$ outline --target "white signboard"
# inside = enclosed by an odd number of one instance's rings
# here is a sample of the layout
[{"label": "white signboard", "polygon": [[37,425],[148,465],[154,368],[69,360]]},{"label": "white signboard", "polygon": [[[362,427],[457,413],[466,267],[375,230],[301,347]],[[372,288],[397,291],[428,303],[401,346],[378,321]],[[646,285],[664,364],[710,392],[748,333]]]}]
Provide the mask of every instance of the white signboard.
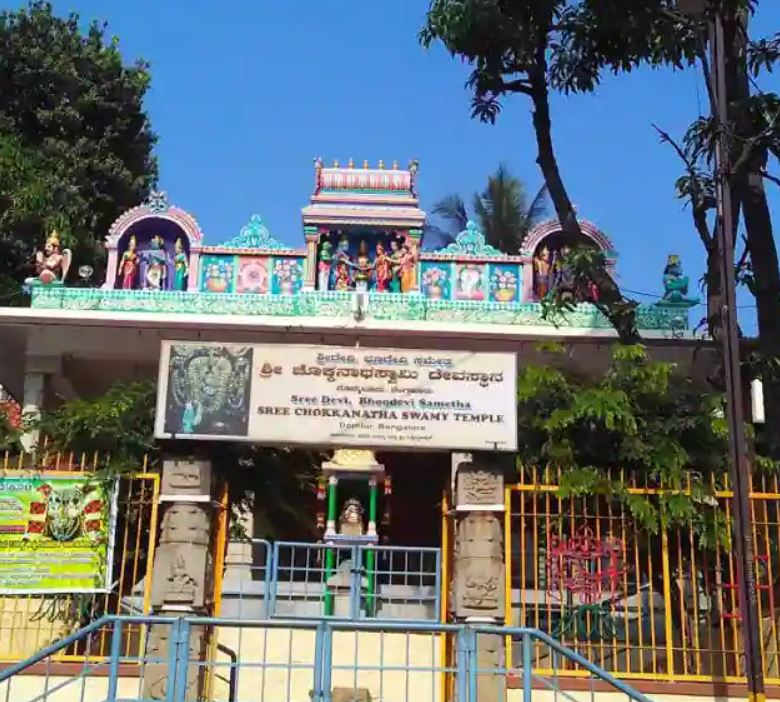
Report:
[{"label": "white signboard", "polygon": [[163,342],[157,404],[156,437],[161,438],[246,441],[261,444],[423,449],[515,451],[517,447],[516,410],[516,360],[514,354],[504,354],[290,345],[239,345],[193,342]]}]

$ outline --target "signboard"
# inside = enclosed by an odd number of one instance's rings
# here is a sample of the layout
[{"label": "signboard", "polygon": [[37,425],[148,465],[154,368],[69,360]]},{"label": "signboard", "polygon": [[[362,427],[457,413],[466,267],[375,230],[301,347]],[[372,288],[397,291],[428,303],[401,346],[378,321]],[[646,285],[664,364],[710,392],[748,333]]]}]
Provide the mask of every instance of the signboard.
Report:
[{"label": "signboard", "polygon": [[156,419],[156,437],[245,441],[268,444],[382,448],[515,451],[517,447],[516,410],[516,360],[514,354],[502,354],[291,345],[231,345],[195,342],[163,342]]},{"label": "signboard", "polygon": [[109,591],[112,566],[114,529],[116,521],[116,483],[98,482],[91,476],[37,474],[31,477],[0,477],[0,594],[102,592]]}]

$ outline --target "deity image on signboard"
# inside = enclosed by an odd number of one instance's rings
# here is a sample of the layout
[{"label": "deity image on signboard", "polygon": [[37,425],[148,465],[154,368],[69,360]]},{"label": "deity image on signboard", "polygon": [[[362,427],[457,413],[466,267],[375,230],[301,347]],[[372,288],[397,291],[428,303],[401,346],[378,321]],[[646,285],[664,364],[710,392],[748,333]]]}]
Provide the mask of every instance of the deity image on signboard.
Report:
[{"label": "deity image on signboard", "polygon": [[253,351],[250,347],[238,346],[175,344],[171,346],[167,372],[168,378],[165,411],[165,432],[174,436],[183,435],[245,436],[248,430],[250,385]]},{"label": "deity image on signboard", "polygon": [[[7,477],[0,480],[0,593],[95,592],[104,591],[111,576],[113,552],[113,532],[116,519],[116,485],[114,481],[98,481],[93,478],[63,478],[44,475],[31,477]],[[12,556],[20,550],[34,555],[35,567],[30,568],[30,562]]]}]

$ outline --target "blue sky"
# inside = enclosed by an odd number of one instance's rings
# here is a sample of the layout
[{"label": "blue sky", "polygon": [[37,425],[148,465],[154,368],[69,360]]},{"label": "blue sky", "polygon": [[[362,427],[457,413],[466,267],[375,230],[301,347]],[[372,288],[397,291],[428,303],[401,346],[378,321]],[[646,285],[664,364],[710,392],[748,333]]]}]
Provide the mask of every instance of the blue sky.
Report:
[{"label": "blue sky", "polygon": [[[235,235],[253,212],[262,215],[275,237],[292,244],[302,242],[300,212],[312,191],[314,157],[372,163],[420,159],[419,187],[424,209],[451,191],[467,195],[480,188],[499,162],[504,161],[534,189],[541,184],[526,98],[510,98],[495,127],[469,118],[468,68],[439,48],[425,52],[416,41],[428,0],[373,1],[357,0],[233,0],[227,3],[204,0],[72,0],[54,3],[58,11],[76,10],[86,19],[106,19],[128,59],[142,57],[151,63],[153,82],[146,106],[160,139],[157,151],[161,168],[161,184],[173,202],[195,214],[211,244]],[[590,219],[607,232],[620,253],[619,272],[622,286],[655,294],[661,290],[660,277],[667,253],[679,253],[692,280],[701,275],[703,255],[688,214],[674,197],[673,185],[682,168],[670,147],[659,144],[651,122],[678,136],[704,105],[705,95],[695,72],[641,71],[629,76],[608,77],[594,95],[553,98],[554,141],[565,181],[581,216]],[[762,0],[753,34],[768,34],[780,30],[780,1]],[[776,229],[780,229],[780,190],[769,183]],[[780,92],[780,77],[774,76],[764,86]]]}]

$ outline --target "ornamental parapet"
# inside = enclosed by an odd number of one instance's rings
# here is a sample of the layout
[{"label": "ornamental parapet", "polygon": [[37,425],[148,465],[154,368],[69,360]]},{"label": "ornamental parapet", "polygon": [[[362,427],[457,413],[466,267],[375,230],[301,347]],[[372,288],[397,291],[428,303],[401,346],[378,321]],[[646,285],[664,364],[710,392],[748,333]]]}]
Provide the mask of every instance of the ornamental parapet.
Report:
[{"label": "ornamental parapet", "polygon": [[[202,292],[125,290],[118,289],[47,287],[33,288],[31,306],[35,309],[114,312],[119,316],[124,313],[140,313],[318,318],[354,318],[356,306],[355,293],[331,291],[300,291],[292,295],[274,294],[206,293]],[[608,330],[612,326],[593,304],[579,303],[570,311],[552,320],[543,318],[542,304],[534,302],[453,301],[399,293],[363,293],[359,317],[381,321],[401,321],[558,328],[563,329]],[[658,331],[681,335],[689,329],[687,309],[654,305],[640,305],[637,310],[637,325],[640,331]]]}]

